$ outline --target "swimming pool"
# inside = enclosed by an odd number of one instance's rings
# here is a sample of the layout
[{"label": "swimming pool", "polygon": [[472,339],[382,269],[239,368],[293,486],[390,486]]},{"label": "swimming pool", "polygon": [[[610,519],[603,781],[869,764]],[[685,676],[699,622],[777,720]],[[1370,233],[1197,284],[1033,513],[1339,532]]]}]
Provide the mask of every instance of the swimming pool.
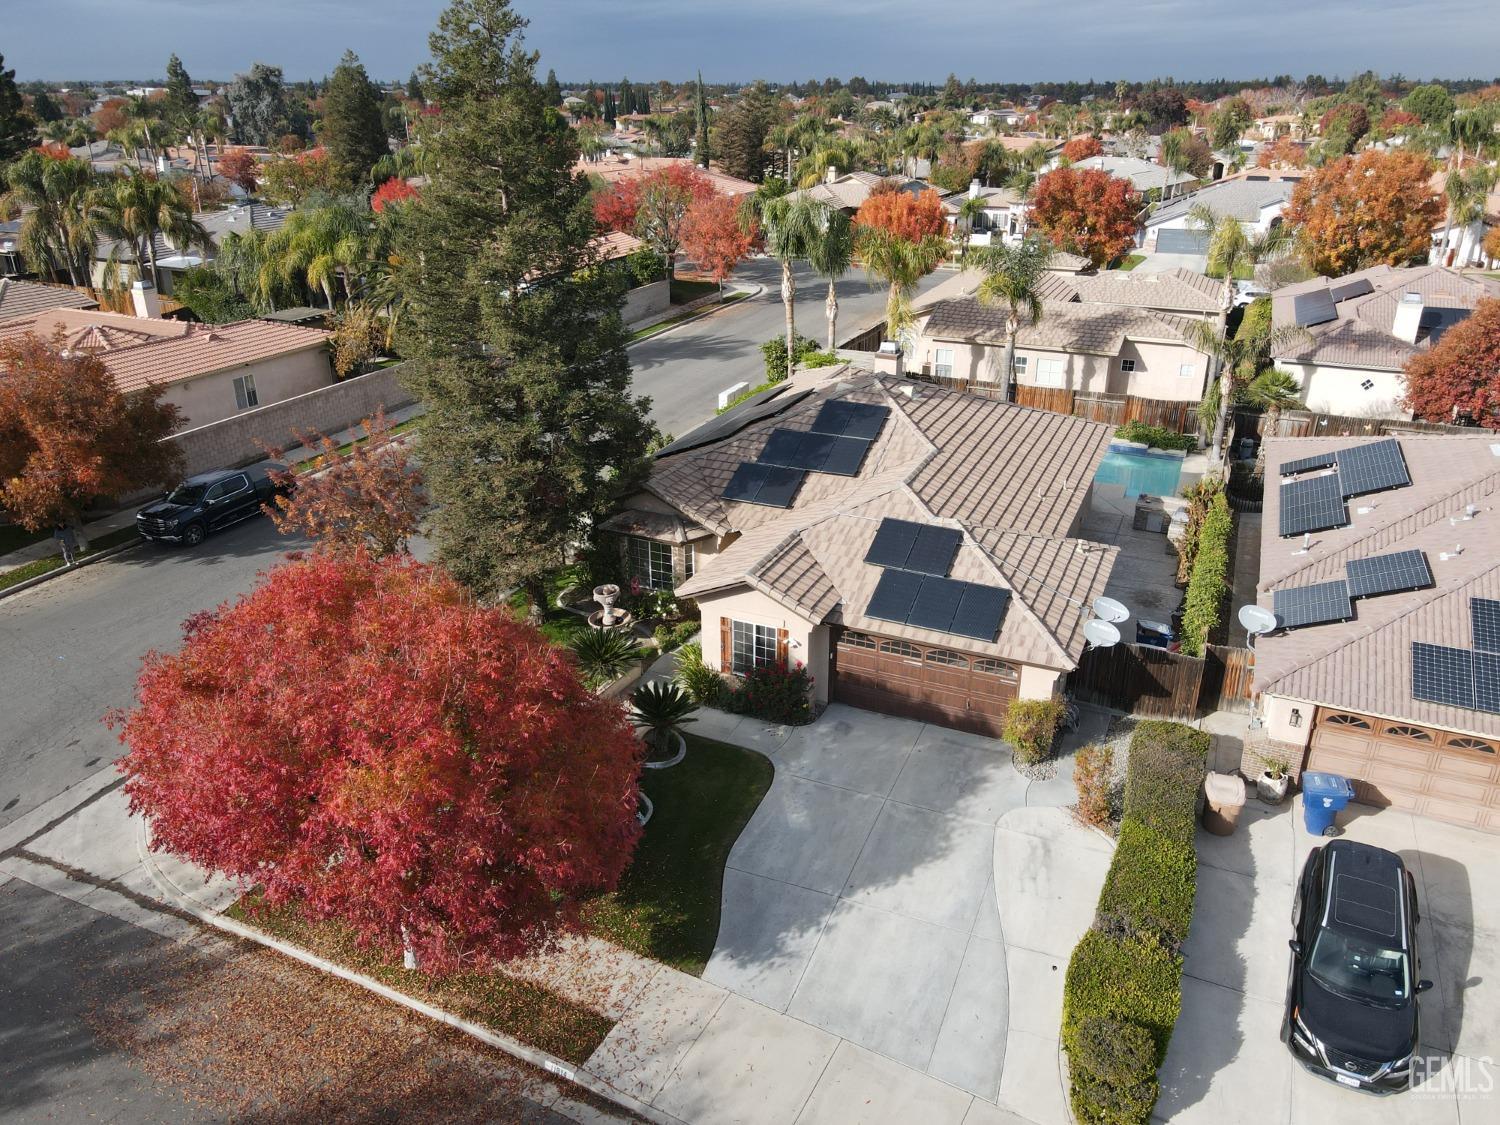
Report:
[{"label": "swimming pool", "polygon": [[1096,481],[1109,484],[1124,484],[1126,498],[1133,498],[1142,494],[1158,496],[1172,496],[1176,493],[1184,457],[1179,453],[1156,450],[1134,443],[1112,443],[1096,474]]}]

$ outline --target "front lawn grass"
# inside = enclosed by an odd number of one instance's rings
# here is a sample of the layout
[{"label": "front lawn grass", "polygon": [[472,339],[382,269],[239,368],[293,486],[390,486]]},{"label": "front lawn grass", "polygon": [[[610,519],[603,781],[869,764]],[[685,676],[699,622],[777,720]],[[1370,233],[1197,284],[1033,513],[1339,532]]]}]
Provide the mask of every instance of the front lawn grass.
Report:
[{"label": "front lawn grass", "polygon": [[350,929],[337,922],[309,922],[293,907],[263,907],[250,895],[232,905],[228,916],[378,981],[398,991],[579,1065],[585,1061],[609,1033],[614,1021],[535,984],[491,972],[462,972],[439,978],[417,971],[408,971],[376,951],[358,946]]},{"label": "front lawn grass", "polygon": [[723,875],[730,850],[770,786],[774,769],[761,754],[685,733],[687,755],[683,763],[665,770],[644,770],[642,787],[656,809],[644,832],[633,861],[614,893],[600,897],[585,910],[585,923],[594,933],[627,949],[696,976],[702,974],[718,937]]},{"label": "front lawn grass", "polygon": [[683,279],[674,277],[669,282],[670,303],[675,304],[684,304],[719,291],[719,287],[715,282]]},{"label": "front lawn grass", "polygon": [[1131,253],[1121,260],[1116,268],[1121,271],[1129,271],[1134,269],[1145,260],[1145,256],[1141,254]]},{"label": "front lawn grass", "polygon": [[[4,590],[36,577],[64,568],[64,562],[60,554],[25,564],[0,574],[0,590]],[[112,547],[137,540],[138,534],[135,526],[127,526],[89,540],[89,550],[78,554],[80,560]]]},{"label": "front lawn grass", "polygon": [[[559,609],[556,604],[557,599],[564,590],[576,583],[576,575],[572,568],[565,568],[549,576],[547,583],[547,604],[544,608],[544,615],[539,627],[544,636],[552,643],[565,648],[569,647],[572,640],[589,628],[586,618],[569,610]],[[527,619],[529,607],[526,592],[518,589],[509,597],[509,603],[516,616],[523,621]]]},{"label": "front lawn grass", "polygon": [[46,530],[33,532],[29,531],[17,524],[5,524],[0,526],[0,556],[37,542],[51,534]]}]

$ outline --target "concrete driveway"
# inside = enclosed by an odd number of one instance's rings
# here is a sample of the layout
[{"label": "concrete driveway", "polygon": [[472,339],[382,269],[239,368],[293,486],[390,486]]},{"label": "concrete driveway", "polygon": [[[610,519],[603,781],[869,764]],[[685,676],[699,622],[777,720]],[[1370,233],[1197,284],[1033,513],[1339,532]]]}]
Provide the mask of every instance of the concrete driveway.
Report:
[{"label": "concrete driveway", "polygon": [[1437,985],[1422,1001],[1423,1041],[1430,1060],[1431,1077],[1407,1093],[1382,1099],[1346,1090],[1305,1073],[1278,1040],[1288,969],[1291,896],[1305,856],[1318,842],[1303,830],[1300,802],[1273,808],[1251,800],[1236,834],[1223,839],[1199,831],[1199,886],[1193,926],[1187,943],[1183,1007],[1161,1076],[1157,1118],[1177,1122],[1245,1123],[1314,1122],[1325,1125],[1360,1122],[1460,1125],[1500,1120],[1495,1060],[1500,1058],[1500,882],[1493,873],[1497,837],[1393,811],[1353,806],[1345,827],[1347,837],[1398,852],[1415,875],[1421,918],[1418,931],[1420,974]]},{"label": "concrete driveway", "polygon": [[1008,813],[1030,806],[1059,806],[1073,801],[1070,759],[1060,759],[1057,779],[1032,783],[1013,768],[1008,746],[995,740],[834,705],[810,727],[773,731],[745,719],[730,733],[700,721],[694,733],[759,746],[777,767],[773,785],[731,853],[725,876],[721,931],[704,979],[992,1102],[998,1096],[1006,1051],[1010,984],[995,882],[996,825]]}]

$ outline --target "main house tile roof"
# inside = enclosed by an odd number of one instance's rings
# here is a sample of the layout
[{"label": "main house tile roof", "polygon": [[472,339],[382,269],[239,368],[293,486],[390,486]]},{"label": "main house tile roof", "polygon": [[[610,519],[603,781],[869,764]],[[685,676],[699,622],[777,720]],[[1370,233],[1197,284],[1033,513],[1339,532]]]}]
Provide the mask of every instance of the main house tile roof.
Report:
[{"label": "main house tile roof", "polygon": [[1296,180],[1267,176],[1225,179],[1169,201],[1152,213],[1146,221],[1146,226],[1156,226],[1168,221],[1186,217],[1195,206],[1206,207],[1218,217],[1232,217],[1242,222],[1253,222],[1259,219],[1263,208],[1289,202]]},{"label": "main house tile roof", "polygon": [[1044,299],[1118,305],[1191,314],[1217,314],[1224,311],[1223,283],[1181,267],[1152,274],[1114,270],[1101,273],[1071,276],[1050,272],[1044,280]]},{"label": "main house tile roof", "polygon": [[64,308],[93,309],[98,303],[85,294],[66,286],[44,284],[9,278],[0,278],[0,321],[33,315],[51,309]]},{"label": "main house tile roof", "polygon": [[[1024,408],[893,378],[838,368],[784,413],[755,422],[717,441],[658,458],[646,491],[728,542],[678,592],[695,597],[748,585],[807,618],[1062,670],[1072,667],[1082,650],[1085,609],[1103,591],[1118,549],[1068,538],[1110,439],[1109,427],[1064,415]],[[951,577],[1011,589],[1013,597],[996,642],[989,643],[867,618],[864,614],[881,569],[862,561],[881,520],[887,516],[952,527],[965,533]],[[885,406],[889,415],[857,478],[810,473],[789,510],[724,501],[720,494],[737,465],[756,458],[772,429],[808,429],[823,403],[835,397]]]},{"label": "main house tile roof", "polygon": [[[1269,439],[1266,444],[1267,484],[1262,524],[1259,604],[1271,609],[1275,591],[1345,578],[1346,562],[1404,550],[1422,550],[1436,582],[1433,588],[1358,599],[1352,620],[1273,633],[1256,640],[1255,689],[1336,708],[1494,737],[1500,735],[1500,716],[1414,699],[1411,692],[1411,642],[1416,641],[1470,648],[1469,598],[1500,598],[1500,447],[1494,434],[1402,436],[1398,439],[1412,485],[1348,500],[1349,526],[1312,534],[1309,553],[1300,555],[1303,540],[1278,537],[1279,495],[1274,468],[1288,460],[1386,439],[1378,438]],[[1463,519],[1471,503],[1477,510],[1472,519]]]},{"label": "main house tile roof", "polygon": [[60,338],[64,347],[97,354],[122,392],[176,383],[211,373],[325,345],[331,332],[255,319],[217,326],[76,309],[56,309],[0,323],[0,343],[31,333],[45,339]]},{"label": "main house tile roof", "polygon": [[[1194,318],[1120,305],[1081,303],[1071,300],[1044,300],[1043,315],[1036,323],[1024,319],[1017,338],[1022,346],[1108,356],[1116,356],[1127,339],[1187,343]],[[982,303],[976,297],[945,301],[935,306],[924,327],[924,335],[934,339],[1000,345],[1006,340],[1006,311],[1001,307]],[[1057,287],[1071,286],[1076,294],[1077,279],[1057,278]]]}]

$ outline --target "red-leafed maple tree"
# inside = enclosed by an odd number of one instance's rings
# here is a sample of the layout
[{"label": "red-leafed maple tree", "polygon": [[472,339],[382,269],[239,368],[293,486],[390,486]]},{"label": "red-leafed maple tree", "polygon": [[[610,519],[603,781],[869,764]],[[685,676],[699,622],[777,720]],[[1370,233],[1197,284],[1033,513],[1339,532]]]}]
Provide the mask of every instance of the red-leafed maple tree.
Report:
[{"label": "red-leafed maple tree", "polygon": [[935,190],[927,189],[916,195],[900,190],[889,190],[872,193],[860,207],[854,218],[854,227],[880,229],[911,242],[919,242],[925,237],[944,234],[947,228],[946,215],[939,195]]},{"label": "red-leafed maple tree", "polygon": [[245,148],[230,148],[223,153],[218,162],[217,170],[220,175],[248,194],[253,194],[257,190],[259,175],[259,165],[254,156]]},{"label": "red-leafed maple tree", "polygon": [[716,193],[712,183],[696,166],[685,163],[673,163],[658,167],[640,176],[623,178],[595,197],[594,204],[596,222],[604,229],[636,234],[667,261],[669,276],[674,272],[676,256],[682,246],[682,234],[688,211],[694,205],[712,197]]},{"label": "red-leafed maple tree", "polygon": [[1442,211],[1429,181],[1432,169],[1426,157],[1414,152],[1367,149],[1356,156],[1345,156],[1322,165],[1297,184],[1285,214],[1286,221],[1299,229],[1304,256],[1310,268],[1329,277],[1380,264],[1398,266],[1425,259],[1430,249],[1432,231]]},{"label": "red-leafed maple tree", "polygon": [[34,531],[59,521],[74,522],[90,500],[129,494],[174,480],[181,467],[181,454],[173,444],[162,442],[181,422],[177,406],[161,402],[161,388],[152,387],[123,395],[99,358],[82,351],[69,351],[61,333],[47,341],[30,334],[0,345],[0,504],[23,526]]},{"label": "red-leafed maple tree", "polygon": [[1257,165],[1266,168],[1278,167],[1291,168],[1305,168],[1308,162],[1305,148],[1289,138],[1284,136],[1263,147],[1257,157]]},{"label": "red-leafed maple tree", "polygon": [[1500,430],[1500,350],[1500,298],[1481,300],[1469,316],[1446,330],[1436,344],[1411,358],[1406,365],[1406,405],[1421,419],[1438,422],[1450,422],[1465,417],[1482,426]]},{"label": "red-leafed maple tree", "polygon": [[401,177],[392,177],[381,183],[371,196],[371,209],[379,214],[389,205],[402,203],[417,198],[420,194],[420,190]]},{"label": "red-leafed maple tree", "polygon": [[1092,135],[1087,135],[1073,138],[1064,145],[1061,151],[1061,157],[1069,163],[1075,163],[1093,157],[1103,155],[1103,146],[1099,139]]},{"label": "red-leafed maple tree", "polygon": [[1085,257],[1095,266],[1102,266],[1126,253],[1134,244],[1140,199],[1128,181],[1113,177],[1102,170],[1060,167],[1040,177],[1034,186],[1029,216],[1029,223],[1059,249]]},{"label": "red-leafed maple tree", "polygon": [[147,817],[155,844],[202,867],[262,887],[267,904],[293,904],[311,919],[339,919],[366,943],[393,954],[409,950],[427,972],[483,967],[532,950],[574,919],[581,896],[614,887],[639,837],[636,793],[643,750],[618,704],[587,691],[567,655],[502,607],[478,608],[444,572],[399,555],[380,561],[320,554],[273,569],[240,601],[189,619],[180,652],[147,655],[134,709],[111,716],[129,750],[121,762],[131,809]]},{"label": "red-leafed maple tree", "polygon": [[740,207],[733,198],[716,194],[692,204],[687,213],[682,231],[682,248],[684,253],[716,281],[722,298],[724,281],[733,271],[757,246],[759,239],[758,227],[752,218],[747,219],[742,216]]}]

